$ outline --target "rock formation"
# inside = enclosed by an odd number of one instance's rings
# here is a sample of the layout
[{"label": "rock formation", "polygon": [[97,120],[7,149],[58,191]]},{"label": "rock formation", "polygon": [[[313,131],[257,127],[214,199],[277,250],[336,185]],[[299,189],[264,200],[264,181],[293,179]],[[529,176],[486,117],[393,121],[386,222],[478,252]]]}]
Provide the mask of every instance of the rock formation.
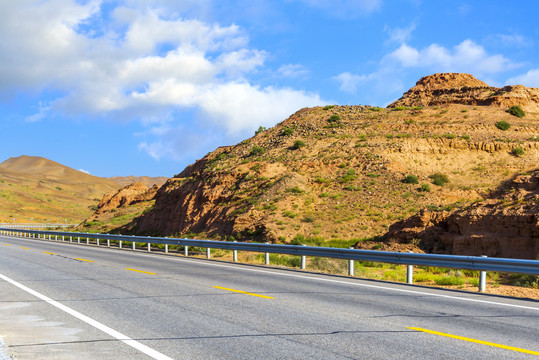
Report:
[{"label": "rock formation", "polygon": [[468,255],[536,259],[539,255],[539,170],[528,174],[518,176],[510,182],[502,186],[488,199],[451,212],[445,211],[440,212],[423,210],[418,214],[391,226],[386,236],[387,242],[396,241],[400,243],[414,243],[427,253],[443,253],[459,255]]},{"label": "rock formation", "polygon": [[415,107],[420,106],[434,106],[451,103],[468,105],[510,107],[516,105],[527,111],[539,111],[539,89],[535,88],[528,88],[521,85],[507,86],[500,88],[492,87],[481,81],[469,74],[451,73],[442,73],[423,77],[419,81],[398,100],[389,105],[390,108],[401,106]]}]

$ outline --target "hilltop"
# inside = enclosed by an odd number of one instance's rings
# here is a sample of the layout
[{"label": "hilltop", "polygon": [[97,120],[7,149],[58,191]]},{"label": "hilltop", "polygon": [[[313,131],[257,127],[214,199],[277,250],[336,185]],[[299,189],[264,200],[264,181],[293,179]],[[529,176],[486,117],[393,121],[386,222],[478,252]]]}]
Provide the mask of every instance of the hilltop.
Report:
[{"label": "hilltop", "polygon": [[[467,206],[485,199],[497,188],[518,174],[536,169],[539,157],[538,89],[517,86],[500,89],[491,87],[467,74],[435,74],[422,79],[400,99],[386,108],[367,106],[329,106],[302,109],[271,129],[260,129],[254,136],[236,145],[218,148],[167,181],[143,207],[144,202],[138,202],[139,210],[136,218],[124,218],[123,223],[115,227],[105,223],[99,225],[116,231],[146,234],[193,236],[206,238],[321,244],[338,241],[359,246],[369,243],[364,239],[384,236],[392,224],[415,215],[422,209],[453,209]],[[388,249],[421,251],[418,242],[397,242]],[[526,116],[519,118],[507,112],[509,106],[519,105],[526,110]],[[388,245],[378,241],[372,243],[372,248],[380,248]],[[509,123],[509,129],[501,130],[498,122]]]}]

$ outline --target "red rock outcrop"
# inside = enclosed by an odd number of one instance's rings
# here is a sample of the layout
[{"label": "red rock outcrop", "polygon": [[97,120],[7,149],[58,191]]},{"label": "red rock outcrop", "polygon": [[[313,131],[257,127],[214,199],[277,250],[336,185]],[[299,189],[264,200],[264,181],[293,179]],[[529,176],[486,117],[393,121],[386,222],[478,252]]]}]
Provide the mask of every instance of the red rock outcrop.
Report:
[{"label": "red rock outcrop", "polygon": [[517,177],[510,183],[502,187],[490,198],[484,201],[478,202],[466,208],[451,212],[436,212],[423,210],[418,214],[391,226],[386,237],[387,241],[397,241],[403,243],[415,243],[426,252],[443,253],[459,255],[484,255],[496,257],[535,259],[539,256],[539,170],[527,175],[522,175]]},{"label": "red rock outcrop", "polygon": [[152,200],[155,196],[159,187],[156,185],[150,188],[142,183],[133,183],[115,191],[105,194],[100,202],[96,211],[87,221],[92,221],[98,219],[103,213],[112,211],[111,210],[145,201]]},{"label": "red rock outcrop", "polygon": [[414,107],[423,106],[434,106],[453,103],[468,105],[510,107],[516,105],[527,111],[539,111],[539,89],[535,88],[529,88],[521,85],[507,86],[500,88],[492,87],[469,74],[455,73],[438,73],[421,78],[416,85],[409,90],[398,100],[388,106],[392,108],[400,106]]}]

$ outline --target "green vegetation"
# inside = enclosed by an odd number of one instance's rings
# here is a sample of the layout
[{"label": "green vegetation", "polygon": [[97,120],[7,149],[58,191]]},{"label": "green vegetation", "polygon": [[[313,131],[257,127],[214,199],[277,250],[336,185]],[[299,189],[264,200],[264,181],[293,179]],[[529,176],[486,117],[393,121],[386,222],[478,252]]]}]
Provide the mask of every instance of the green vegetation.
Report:
[{"label": "green vegetation", "polygon": [[502,120],[498,122],[495,125],[497,128],[503,131],[508,130],[510,127],[511,125],[506,121]]},{"label": "green vegetation", "polygon": [[517,157],[520,157],[524,155],[525,153],[524,149],[522,147],[518,146],[519,147],[514,148],[511,150],[511,154]]},{"label": "green vegetation", "polygon": [[329,119],[327,121],[330,123],[339,123],[341,119],[341,118],[338,114],[334,114],[332,115],[331,115]]},{"label": "green vegetation", "polygon": [[419,191],[424,192],[430,192],[431,190],[430,185],[426,183],[424,183],[424,185],[423,183],[419,189]]},{"label": "green vegetation", "polygon": [[265,149],[259,146],[255,145],[256,146],[253,146],[250,152],[250,156],[256,156],[261,155],[265,153]]},{"label": "green vegetation", "polygon": [[327,110],[331,109],[335,107],[335,105],[327,105],[323,107],[323,110]]},{"label": "green vegetation", "polygon": [[369,107],[371,108],[367,108],[369,109],[367,110],[374,111],[378,112],[383,110],[382,108],[378,107]]},{"label": "green vegetation", "polygon": [[305,142],[304,142],[301,140],[296,140],[293,145],[292,148],[297,150],[298,149],[302,148],[302,147],[306,146]]},{"label": "green vegetation", "polygon": [[525,116],[525,112],[518,106],[512,106],[506,111],[510,114],[517,117],[521,118]]},{"label": "green vegetation", "polygon": [[255,135],[257,135],[262,132],[266,130],[267,130],[266,127],[261,126],[258,128],[259,129],[255,131]]},{"label": "green vegetation", "polygon": [[414,175],[407,175],[402,181],[403,183],[412,184],[418,184],[418,177]]},{"label": "green vegetation", "polygon": [[284,127],[282,133],[282,135],[287,136],[292,135],[294,133],[294,129],[292,128]]},{"label": "green vegetation", "polygon": [[429,175],[429,177],[432,181],[432,183],[438,186],[444,186],[445,184],[450,182],[450,181],[447,175],[443,174],[438,172],[439,173],[436,173]]},{"label": "green vegetation", "polygon": [[345,175],[338,179],[338,180],[340,183],[344,183],[352,181],[356,179],[357,175],[355,170],[353,169],[349,169]]}]

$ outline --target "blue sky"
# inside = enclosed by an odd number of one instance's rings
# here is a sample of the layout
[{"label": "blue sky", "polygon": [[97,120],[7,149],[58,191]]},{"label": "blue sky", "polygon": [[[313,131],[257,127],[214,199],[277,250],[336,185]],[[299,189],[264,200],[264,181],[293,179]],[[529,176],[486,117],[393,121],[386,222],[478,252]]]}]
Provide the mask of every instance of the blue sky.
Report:
[{"label": "blue sky", "polygon": [[496,87],[515,83],[539,88],[539,28],[536,17],[539,12],[539,3],[532,1],[356,0],[177,0],[116,0],[18,0],[0,2],[0,129],[2,136],[0,160],[19,155],[42,156],[98,176],[136,175],[171,176],[218,146],[234,144],[252,135],[259,126],[273,126],[303,107],[327,104],[366,104],[384,106],[398,98],[422,76],[438,72],[467,72]]}]

